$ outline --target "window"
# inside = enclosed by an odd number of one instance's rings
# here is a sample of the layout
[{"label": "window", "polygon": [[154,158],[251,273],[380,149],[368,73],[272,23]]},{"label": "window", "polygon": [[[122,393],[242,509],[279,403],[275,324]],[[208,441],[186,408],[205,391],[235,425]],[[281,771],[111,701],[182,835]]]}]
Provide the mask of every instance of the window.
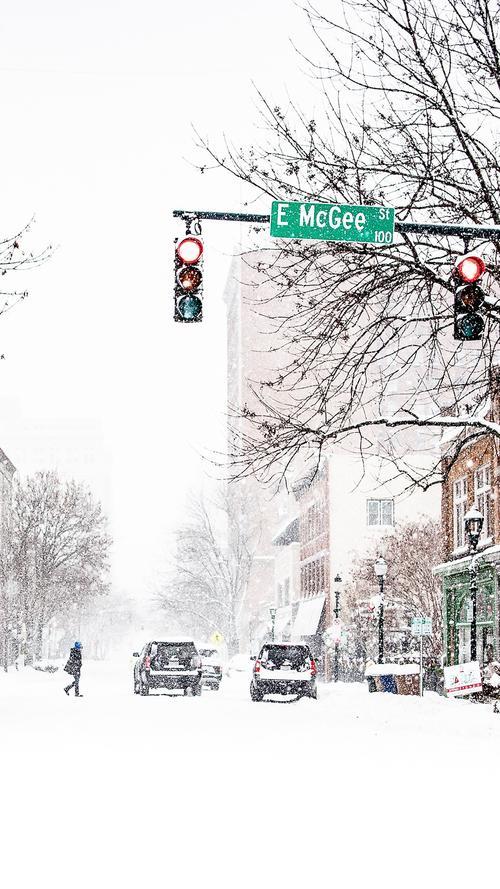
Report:
[{"label": "window", "polygon": [[367,524],[370,526],[381,526],[394,525],[394,503],[393,499],[367,499]]},{"label": "window", "polygon": [[464,519],[467,507],[467,480],[464,476],[453,483],[453,512],[454,534],[454,547],[457,549],[465,546],[465,536]]},{"label": "window", "polygon": [[484,520],[480,540],[485,541],[491,537],[492,530],[491,526],[490,503],[491,486],[490,479],[490,465],[479,468],[474,474],[475,498],[477,509],[483,514]]}]

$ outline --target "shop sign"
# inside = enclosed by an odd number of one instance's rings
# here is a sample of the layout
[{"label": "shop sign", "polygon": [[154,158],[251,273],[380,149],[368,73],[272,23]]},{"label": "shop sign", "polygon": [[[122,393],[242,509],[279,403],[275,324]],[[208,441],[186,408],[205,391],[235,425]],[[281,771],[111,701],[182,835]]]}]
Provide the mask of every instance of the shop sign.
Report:
[{"label": "shop sign", "polygon": [[482,684],[479,663],[475,661],[452,666],[444,667],[444,685],[446,693],[449,697],[473,694],[482,692]]}]

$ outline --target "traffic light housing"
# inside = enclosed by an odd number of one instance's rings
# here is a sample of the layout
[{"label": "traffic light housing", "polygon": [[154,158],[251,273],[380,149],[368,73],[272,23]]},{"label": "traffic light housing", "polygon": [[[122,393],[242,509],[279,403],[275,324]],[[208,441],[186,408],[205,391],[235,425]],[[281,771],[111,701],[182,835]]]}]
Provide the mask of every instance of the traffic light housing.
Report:
[{"label": "traffic light housing", "polygon": [[174,320],[187,323],[200,322],[202,318],[203,266],[203,242],[200,236],[188,234],[184,238],[175,240],[174,268],[175,275],[174,288]]},{"label": "traffic light housing", "polygon": [[485,300],[485,294],[480,284],[480,280],[486,268],[484,261],[481,257],[475,254],[466,254],[457,260],[452,275],[452,279],[454,286],[454,339],[462,341],[476,341],[481,340],[485,322],[481,309]]}]

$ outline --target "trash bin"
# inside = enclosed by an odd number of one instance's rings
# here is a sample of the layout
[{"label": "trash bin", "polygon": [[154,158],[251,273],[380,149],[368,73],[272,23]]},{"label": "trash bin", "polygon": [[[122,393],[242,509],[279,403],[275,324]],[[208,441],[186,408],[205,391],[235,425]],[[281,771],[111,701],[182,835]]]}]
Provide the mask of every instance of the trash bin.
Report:
[{"label": "trash bin", "polygon": [[407,695],[419,695],[419,676],[412,674],[410,675],[398,675],[396,678],[397,688],[398,694]]},{"label": "trash bin", "polygon": [[395,676],[392,674],[387,675],[380,676],[383,691],[389,693],[397,694],[397,688]]}]

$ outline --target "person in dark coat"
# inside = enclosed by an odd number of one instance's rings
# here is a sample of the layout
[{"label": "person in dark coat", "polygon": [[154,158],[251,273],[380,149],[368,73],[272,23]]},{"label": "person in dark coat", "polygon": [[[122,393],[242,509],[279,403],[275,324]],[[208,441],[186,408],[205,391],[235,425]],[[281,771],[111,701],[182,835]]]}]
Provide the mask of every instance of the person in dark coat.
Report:
[{"label": "person in dark coat", "polygon": [[70,689],[75,688],[75,696],[80,696],[79,685],[82,662],[81,642],[77,641],[71,649],[68,661],[64,668],[64,670],[73,676],[73,682],[68,686],[64,688],[65,693],[69,696]]}]

